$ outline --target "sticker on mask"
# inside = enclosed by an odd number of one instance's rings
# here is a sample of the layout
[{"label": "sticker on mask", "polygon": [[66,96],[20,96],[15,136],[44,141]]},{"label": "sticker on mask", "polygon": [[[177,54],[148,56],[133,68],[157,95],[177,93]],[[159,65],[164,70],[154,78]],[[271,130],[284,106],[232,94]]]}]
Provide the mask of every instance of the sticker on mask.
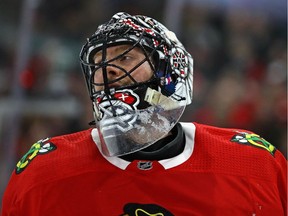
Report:
[{"label": "sticker on mask", "polygon": [[139,96],[129,89],[124,89],[126,90],[122,90],[116,91],[113,95],[109,97],[105,96],[101,98],[98,98],[98,102],[100,110],[103,114],[103,119],[102,117],[101,124],[103,129],[111,129],[115,128],[119,129],[124,132],[129,130],[133,127],[133,123],[135,122],[137,117],[135,114],[135,110],[137,110],[137,106],[140,101]]}]

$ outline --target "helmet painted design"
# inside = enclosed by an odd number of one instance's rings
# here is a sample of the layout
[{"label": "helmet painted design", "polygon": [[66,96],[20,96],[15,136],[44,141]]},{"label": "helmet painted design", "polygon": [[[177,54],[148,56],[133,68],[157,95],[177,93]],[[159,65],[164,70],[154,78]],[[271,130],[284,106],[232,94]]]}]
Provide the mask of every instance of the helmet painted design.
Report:
[{"label": "helmet painted design", "polygon": [[[93,103],[93,108],[98,134],[94,137],[97,141],[103,154],[107,156],[118,156],[128,154],[144,148],[154,143],[158,140],[162,138],[173,128],[180,118],[186,106],[191,103],[192,99],[193,69],[193,61],[191,56],[179,41],[173,32],[169,31],[164,25],[149,17],[139,15],[133,16],[122,12],[114,15],[109,22],[100,25],[92,37],[88,38],[80,53],[81,66],[85,77],[90,97]],[[136,47],[140,48],[146,58],[129,71],[112,63]],[[133,71],[145,62],[148,62],[153,72],[153,76],[149,80],[142,82],[137,82],[133,77]],[[119,55],[110,60],[106,60],[107,48],[118,45],[123,45],[130,44],[129,48]],[[117,70],[121,70],[121,76],[111,80],[107,79],[107,67],[115,67]],[[126,86],[118,86],[112,84],[128,77],[132,82]],[[96,82],[94,79],[95,72],[101,69],[104,82]],[[93,60],[94,54],[101,51],[101,57],[102,61],[95,63]],[[102,89],[94,88],[98,86]]]}]

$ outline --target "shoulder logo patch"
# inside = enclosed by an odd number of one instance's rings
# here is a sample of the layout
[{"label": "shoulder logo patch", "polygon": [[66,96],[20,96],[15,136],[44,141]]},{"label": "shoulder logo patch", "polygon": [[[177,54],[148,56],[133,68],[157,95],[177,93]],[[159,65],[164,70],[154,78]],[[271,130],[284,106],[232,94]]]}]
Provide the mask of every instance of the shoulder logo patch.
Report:
[{"label": "shoulder logo patch", "polygon": [[57,148],[53,143],[49,142],[49,138],[47,138],[38,141],[32,145],[32,146],[29,150],[20,160],[17,164],[15,170],[16,174],[19,174],[25,170],[26,168],[34,158],[38,155],[45,154],[55,150]]},{"label": "shoulder logo patch", "polygon": [[239,133],[233,136],[230,141],[232,142],[236,142],[242,144],[249,145],[267,150],[270,154],[274,156],[276,149],[274,146],[263,138],[256,134],[243,132],[239,132]]}]

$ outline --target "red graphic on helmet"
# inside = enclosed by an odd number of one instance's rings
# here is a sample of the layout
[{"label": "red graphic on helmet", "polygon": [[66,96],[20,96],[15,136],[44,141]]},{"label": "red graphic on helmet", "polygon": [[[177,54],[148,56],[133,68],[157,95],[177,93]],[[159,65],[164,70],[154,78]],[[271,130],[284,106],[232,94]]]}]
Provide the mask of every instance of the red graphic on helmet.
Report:
[{"label": "red graphic on helmet", "polygon": [[[130,113],[131,110],[136,110],[138,105],[140,101],[139,96],[130,89],[125,89],[123,90],[119,90],[110,96],[103,95],[105,96],[97,98],[99,108],[102,113],[104,117],[102,120],[102,124],[103,130],[110,130],[116,128],[120,129],[122,131],[127,131],[133,127],[133,124],[136,120],[137,116]],[[119,122],[119,116],[122,119]],[[118,116],[118,119],[113,117]]]},{"label": "red graphic on helmet", "polygon": [[112,105],[113,104],[114,106],[116,102],[118,104],[122,102],[123,102],[126,104],[130,105],[132,109],[136,109],[136,108],[139,103],[139,96],[133,92],[134,91],[127,89],[123,89],[125,90],[119,90],[115,92],[112,96],[108,98],[106,95],[101,95],[101,97],[98,97],[97,100],[98,104],[100,104],[103,106],[104,103],[106,108]]},{"label": "red graphic on helmet", "polygon": [[117,99],[122,101],[127,104],[132,105],[136,103],[137,101],[137,97],[136,99],[135,95],[132,95],[131,92],[116,92],[114,95],[115,99],[116,97]]},{"label": "red graphic on helmet", "polygon": [[[151,29],[142,27],[139,25],[135,24],[135,22],[134,22],[130,19],[124,19],[123,22],[124,23],[129,26],[136,30],[143,31],[153,36],[156,36],[155,32]],[[156,47],[160,44],[159,43],[157,40],[153,39],[152,38],[154,46]]]}]

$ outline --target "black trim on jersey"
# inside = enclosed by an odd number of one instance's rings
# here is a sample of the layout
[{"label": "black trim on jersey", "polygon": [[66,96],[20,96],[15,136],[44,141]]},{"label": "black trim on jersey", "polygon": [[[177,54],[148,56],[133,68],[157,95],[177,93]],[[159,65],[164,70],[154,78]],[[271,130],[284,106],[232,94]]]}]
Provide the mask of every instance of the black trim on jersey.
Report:
[{"label": "black trim on jersey", "polygon": [[172,130],[171,129],[171,134],[148,147],[137,152],[136,152],[126,155],[119,157],[121,158],[128,161],[139,160],[159,160],[171,158],[183,152],[185,145],[185,138],[184,133],[182,127],[178,122]]}]

